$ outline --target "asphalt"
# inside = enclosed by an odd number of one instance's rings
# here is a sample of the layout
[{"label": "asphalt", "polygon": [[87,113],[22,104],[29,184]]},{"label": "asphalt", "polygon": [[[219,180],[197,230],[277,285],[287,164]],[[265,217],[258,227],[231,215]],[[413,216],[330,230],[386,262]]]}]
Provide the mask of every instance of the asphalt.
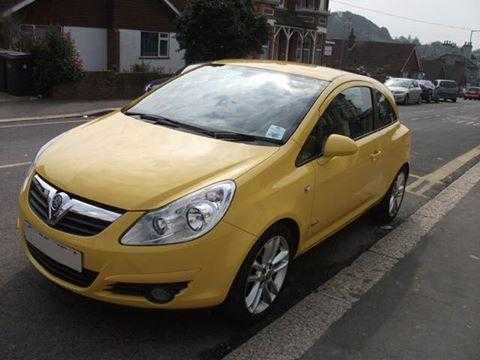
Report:
[{"label": "asphalt", "polygon": [[327,360],[386,359],[393,360],[408,359],[427,360],[436,359],[477,360],[480,349],[480,286],[480,251],[478,213],[480,201],[480,186],[476,185],[464,199],[426,235],[419,246],[363,297],[347,314],[331,327],[326,333],[301,359],[305,360],[322,359]]},{"label": "asphalt", "polygon": [[[27,166],[4,167],[8,165],[31,161],[41,145],[58,134],[82,123],[82,119],[67,121],[0,123],[0,178],[2,182],[0,197],[0,254],[0,359],[49,359],[54,357],[64,359],[188,359],[218,359],[248,339],[314,291],[395,227],[403,222],[418,208],[471,166],[467,163],[461,170],[424,197],[408,195],[398,221],[390,227],[380,227],[367,215],[304,256],[292,266],[292,273],[283,298],[275,313],[263,322],[247,328],[228,323],[216,309],[184,312],[148,312],[116,307],[82,298],[54,286],[37,273],[27,262],[17,241],[15,232],[16,196],[21,185]],[[402,120],[413,130],[413,150],[412,175],[424,176],[476,146],[480,137],[480,102],[460,102],[456,104],[451,103],[401,107]]]}]

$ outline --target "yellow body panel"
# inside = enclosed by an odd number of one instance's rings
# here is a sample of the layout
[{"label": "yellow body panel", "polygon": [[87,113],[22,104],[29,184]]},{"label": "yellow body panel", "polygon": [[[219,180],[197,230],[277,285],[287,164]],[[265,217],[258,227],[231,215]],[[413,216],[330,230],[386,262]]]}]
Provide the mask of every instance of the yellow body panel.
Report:
[{"label": "yellow body panel", "polygon": [[[213,306],[223,302],[238,271],[249,251],[261,235],[274,223],[287,219],[299,229],[297,256],[348,224],[382,199],[399,170],[410,160],[410,131],[399,122],[356,141],[359,151],[350,156],[317,159],[299,167],[295,165],[299,152],[318,119],[338,93],[351,86],[368,86],[382,91],[396,109],[393,97],[383,85],[371,79],[331,69],[287,63],[231,60],[221,62],[294,73],[331,81],[288,142],[280,147],[237,143],[209,138],[135,120],[117,112],[70,131],[45,151],[35,165],[35,171],[56,187],[86,199],[126,210],[125,214],[97,236],[86,238],[67,234],[49,227],[31,210],[28,200],[28,182],[19,195],[19,223],[21,240],[25,242],[24,232],[25,222],[50,239],[84,253],[84,267],[100,274],[89,288],[80,288],[51,275],[26,252],[33,265],[50,280],[70,290],[96,299],[132,306],[169,309]],[[232,204],[221,222],[211,231],[199,239],[181,244],[161,246],[122,246],[118,240],[148,210],[159,208],[191,192],[222,180],[234,180],[237,188]],[[188,286],[170,303],[158,305],[140,297],[113,294],[105,290],[113,282],[156,283],[190,282]],[[379,150],[379,156],[372,160],[371,154]]]}]

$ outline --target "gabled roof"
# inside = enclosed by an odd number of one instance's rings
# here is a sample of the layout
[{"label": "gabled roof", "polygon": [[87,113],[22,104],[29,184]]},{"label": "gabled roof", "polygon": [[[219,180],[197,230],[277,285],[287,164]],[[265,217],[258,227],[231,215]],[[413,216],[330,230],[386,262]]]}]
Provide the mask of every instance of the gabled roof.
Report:
[{"label": "gabled roof", "polygon": [[[37,0],[0,0],[0,16],[8,16],[18,11],[36,1]],[[186,4],[186,0],[162,0],[178,17],[184,9]]]},{"label": "gabled roof", "polygon": [[0,0],[0,14],[3,16],[7,16],[12,14],[26,6],[34,2],[36,0]]},{"label": "gabled roof", "polygon": [[369,69],[382,68],[392,73],[400,73],[404,71],[409,64],[415,64],[419,71],[423,68],[416,52],[416,47],[414,44],[400,43],[375,42],[369,41],[356,41],[349,49],[346,40],[331,40],[335,42],[334,48],[334,52],[329,60],[334,62],[337,66],[342,67],[361,64]]}]

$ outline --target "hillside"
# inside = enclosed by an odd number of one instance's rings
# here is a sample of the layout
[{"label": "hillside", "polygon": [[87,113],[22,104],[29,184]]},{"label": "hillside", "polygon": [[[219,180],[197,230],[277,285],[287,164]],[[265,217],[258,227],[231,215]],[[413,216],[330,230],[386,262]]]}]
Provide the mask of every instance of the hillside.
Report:
[{"label": "hillside", "polygon": [[377,26],[376,24],[364,17],[347,11],[348,12],[333,12],[329,17],[327,34],[329,39],[345,39],[349,37],[351,27],[352,29],[353,27],[357,40],[365,41],[394,42],[394,40],[391,36],[387,28]]}]

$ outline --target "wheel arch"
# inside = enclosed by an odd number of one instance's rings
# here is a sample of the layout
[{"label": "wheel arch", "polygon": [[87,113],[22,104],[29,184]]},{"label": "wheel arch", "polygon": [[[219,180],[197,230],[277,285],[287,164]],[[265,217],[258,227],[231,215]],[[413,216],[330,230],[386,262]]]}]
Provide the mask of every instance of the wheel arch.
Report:
[{"label": "wheel arch", "polygon": [[278,224],[285,226],[290,230],[292,235],[292,239],[290,239],[292,242],[292,248],[293,246],[292,253],[293,257],[295,257],[297,253],[300,241],[300,228],[297,222],[294,220],[290,218],[283,218],[272,224],[270,228]]},{"label": "wheel arch", "polygon": [[407,175],[407,178],[410,174],[410,165],[408,162],[404,164],[403,165],[400,170],[400,171],[405,170]]}]

